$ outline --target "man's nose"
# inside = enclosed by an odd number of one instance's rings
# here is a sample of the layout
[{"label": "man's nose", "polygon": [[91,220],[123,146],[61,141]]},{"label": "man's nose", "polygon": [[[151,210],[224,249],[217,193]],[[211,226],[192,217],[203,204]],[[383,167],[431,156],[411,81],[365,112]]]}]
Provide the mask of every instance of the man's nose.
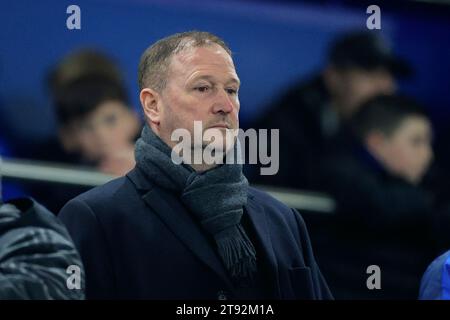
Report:
[{"label": "man's nose", "polygon": [[213,110],[214,113],[220,113],[218,112],[228,113],[232,112],[234,107],[234,104],[227,91],[225,90],[219,90],[216,100],[214,103]]}]

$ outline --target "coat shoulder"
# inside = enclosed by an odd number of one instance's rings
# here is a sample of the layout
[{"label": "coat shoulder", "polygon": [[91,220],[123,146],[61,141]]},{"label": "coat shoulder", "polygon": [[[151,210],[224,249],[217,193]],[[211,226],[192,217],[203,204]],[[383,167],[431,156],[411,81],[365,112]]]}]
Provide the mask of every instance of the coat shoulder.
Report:
[{"label": "coat shoulder", "polygon": [[102,185],[93,188],[79,195],[77,198],[85,200],[99,198],[107,197],[111,197],[113,195],[118,191],[126,184],[127,184],[127,180],[126,177],[120,177],[112,180]]},{"label": "coat shoulder", "polygon": [[289,223],[296,223],[296,219],[303,223],[303,219],[297,210],[291,208],[282,202],[278,200],[266,192],[253,187],[249,187],[249,200],[254,202],[257,206],[261,206],[271,220],[276,219],[281,219]]},{"label": "coat shoulder", "polygon": [[[121,177],[112,180],[103,185],[94,188],[77,196],[68,202],[61,212],[65,211],[64,209],[71,203],[82,203],[90,208],[94,212],[98,214],[104,211],[112,212],[116,212],[127,203],[133,203],[135,199],[139,196],[136,189],[135,189],[130,181],[125,177]],[[111,208],[115,208],[115,210],[111,210]]]},{"label": "coat shoulder", "polygon": [[263,205],[272,207],[285,211],[290,211],[291,209],[286,205],[272,196],[266,192],[262,190],[258,189],[254,187],[249,187],[248,191],[249,197],[250,198]]}]

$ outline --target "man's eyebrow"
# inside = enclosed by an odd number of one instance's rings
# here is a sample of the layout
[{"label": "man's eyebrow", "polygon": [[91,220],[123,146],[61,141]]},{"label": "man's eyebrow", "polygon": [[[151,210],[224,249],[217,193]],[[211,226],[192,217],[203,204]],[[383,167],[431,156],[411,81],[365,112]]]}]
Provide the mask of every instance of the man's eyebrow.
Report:
[{"label": "man's eyebrow", "polygon": [[227,81],[227,85],[229,83],[234,83],[238,85],[240,85],[240,80],[238,78],[234,78],[234,77]]},{"label": "man's eyebrow", "polygon": [[[207,80],[213,82],[214,78],[213,76],[207,75],[203,75],[196,77],[192,79],[192,81],[205,80]],[[240,85],[240,80],[238,78],[232,77],[226,82],[227,84],[232,83],[239,85]]]}]

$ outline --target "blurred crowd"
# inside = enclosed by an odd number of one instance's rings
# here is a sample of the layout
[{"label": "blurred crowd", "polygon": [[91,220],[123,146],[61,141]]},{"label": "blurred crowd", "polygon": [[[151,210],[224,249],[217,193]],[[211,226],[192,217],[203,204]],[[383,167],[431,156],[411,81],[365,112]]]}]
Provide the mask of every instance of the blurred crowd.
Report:
[{"label": "blurred crowd", "polygon": [[[250,180],[255,183],[326,192],[336,200],[337,206],[335,216],[322,218],[311,217],[309,226],[318,261],[336,298],[349,299],[413,299],[417,297],[422,274],[432,260],[450,247],[448,228],[450,220],[447,168],[437,166],[433,160],[433,127],[424,104],[398,91],[398,81],[415,75],[407,61],[395,55],[378,33],[356,32],[342,36],[333,43],[328,54],[328,62],[320,73],[294,84],[252,127],[280,129],[280,169],[278,174],[273,176],[256,175],[250,167]],[[368,290],[366,284],[367,275],[366,270],[369,265],[378,265],[382,273],[382,290]]]}]

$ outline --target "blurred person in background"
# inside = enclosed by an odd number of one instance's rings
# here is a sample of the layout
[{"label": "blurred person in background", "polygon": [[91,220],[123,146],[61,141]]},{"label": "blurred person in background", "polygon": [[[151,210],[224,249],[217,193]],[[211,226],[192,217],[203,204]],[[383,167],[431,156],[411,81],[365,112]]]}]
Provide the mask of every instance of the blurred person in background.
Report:
[{"label": "blurred person in background", "polygon": [[85,76],[74,81],[60,89],[55,98],[55,109],[60,127],[60,137],[63,147],[67,152],[74,153],[80,158],[80,163],[92,165],[102,172],[120,176],[125,174],[134,167],[134,142],[140,129],[140,125],[137,116],[131,109],[124,88],[113,80],[100,76]]},{"label": "blurred person in background", "polygon": [[59,140],[65,152],[75,157],[76,162],[92,165],[103,172],[119,176],[123,175],[134,167],[134,143],[137,138],[141,128],[139,118],[130,105],[120,70],[113,60],[104,54],[91,50],[82,50],[67,56],[49,74],[49,85],[57,118]]},{"label": "blurred person in background", "polygon": [[21,185],[16,182],[8,181],[1,181],[2,177],[3,167],[3,157],[11,157],[12,153],[8,143],[0,137],[0,199],[1,197],[5,200],[22,197],[26,194]]},{"label": "blurred person in background", "polygon": [[[65,227],[45,208],[30,198],[22,198],[3,203],[0,195],[0,300],[21,299],[46,300],[61,299],[84,299],[84,272],[80,257]],[[72,275],[78,278],[69,279],[72,274],[71,268],[77,269],[80,273]]]},{"label": "blurred person in background", "polygon": [[272,129],[280,129],[280,143],[279,147],[280,161],[279,173],[272,176],[264,176],[253,174],[250,178],[251,182],[295,188],[315,188],[318,161],[335,141],[340,135],[342,124],[348,121],[364,100],[379,94],[387,94],[395,92],[397,87],[396,77],[407,76],[411,73],[409,66],[402,60],[394,55],[385,41],[378,33],[370,32],[352,32],[342,36],[333,43],[329,52],[328,63],[321,73],[306,81],[303,80],[291,87],[252,127]]},{"label": "blurred person in background", "polygon": [[[433,195],[419,185],[433,160],[432,139],[432,126],[422,106],[410,98],[398,95],[382,95],[373,98],[361,105],[349,124],[353,134],[353,141],[323,160],[320,182],[322,190],[332,195],[337,203],[337,214],[328,220],[329,225],[321,225],[317,230],[311,231],[313,239],[318,246],[318,259],[325,270],[337,298],[416,299],[419,288],[420,278],[427,265],[438,252],[443,241],[448,245],[448,238],[446,230],[450,224],[448,209],[436,207]],[[369,290],[366,286],[366,268],[371,265],[380,266],[382,286],[381,290]]]},{"label": "blurred person in background", "polygon": [[[57,122],[57,139],[46,142],[42,145],[38,145],[32,153],[34,158],[47,161],[78,165],[116,176],[122,176],[134,167],[134,143],[138,136],[141,128],[139,117],[130,104],[121,72],[117,64],[108,56],[100,52],[90,49],[78,50],[66,56],[49,72],[48,83],[53,107]],[[54,184],[38,182],[27,184],[29,188],[29,193],[53,212],[59,212],[66,202],[81,193],[86,191],[91,187]]]},{"label": "blurred person in background", "polygon": [[428,267],[422,278],[421,283],[419,295],[419,300],[450,300],[450,249],[435,259]]}]

